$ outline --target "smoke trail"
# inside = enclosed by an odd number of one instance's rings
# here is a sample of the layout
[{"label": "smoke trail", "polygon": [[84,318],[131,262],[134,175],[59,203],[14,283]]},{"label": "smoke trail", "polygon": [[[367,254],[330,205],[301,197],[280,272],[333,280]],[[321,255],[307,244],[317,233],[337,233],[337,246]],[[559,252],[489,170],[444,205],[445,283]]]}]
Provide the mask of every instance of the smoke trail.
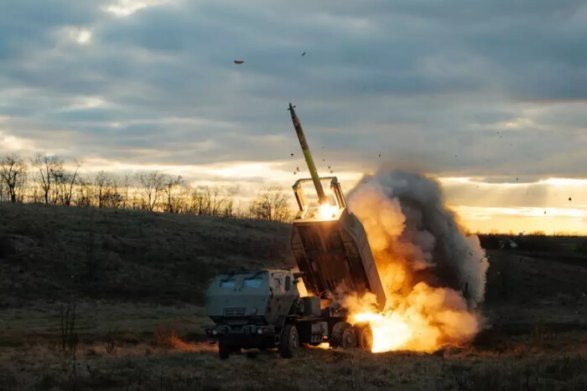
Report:
[{"label": "smoke trail", "polygon": [[[471,339],[480,328],[480,320],[474,309],[484,298],[486,272],[489,264],[476,236],[466,236],[455,215],[445,206],[440,187],[437,182],[422,175],[408,172],[379,170],[374,176],[365,177],[348,196],[349,209],[363,222],[388,299],[387,305],[394,311],[392,317],[404,323],[400,326],[409,330],[405,336],[384,348],[376,348],[380,351],[398,348],[431,351],[444,344],[458,344]],[[370,322],[378,334],[386,334],[386,327],[399,328],[398,324],[390,325],[390,320],[385,318]],[[353,312],[361,312],[362,305],[357,305],[357,297],[346,302]]]}]

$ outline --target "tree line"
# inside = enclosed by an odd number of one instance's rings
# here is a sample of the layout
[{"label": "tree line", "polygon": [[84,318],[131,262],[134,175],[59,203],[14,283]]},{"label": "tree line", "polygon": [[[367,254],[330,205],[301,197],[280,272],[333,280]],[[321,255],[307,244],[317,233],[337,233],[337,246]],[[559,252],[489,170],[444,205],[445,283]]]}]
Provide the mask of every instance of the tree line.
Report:
[{"label": "tree line", "polygon": [[92,175],[84,175],[80,174],[81,162],[73,160],[67,164],[64,159],[54,155],[39,154],[28,160],[16,154],[9,154],[0,158],[0,202],[23,203],[36,203],[74,207],[85,207],[131,209],[184,214],[206,215],[235,218],[252,218],[273,221],[287,221],[291,218],[288,197],[280,187],[263,188],[244,210],[239,209],[235,204],[238,188],[203,186],[192,186],[179,175],[172,175],[155,171],[143,171],[132,174],[123,174],[101,171]]}]

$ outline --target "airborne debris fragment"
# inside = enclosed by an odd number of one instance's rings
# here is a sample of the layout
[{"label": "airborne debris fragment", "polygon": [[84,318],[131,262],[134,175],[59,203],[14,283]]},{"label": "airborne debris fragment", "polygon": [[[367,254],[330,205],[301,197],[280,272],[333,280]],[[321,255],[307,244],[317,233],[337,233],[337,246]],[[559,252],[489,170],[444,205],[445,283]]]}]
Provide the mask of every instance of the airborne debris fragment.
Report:
[{"label": "airborne debris fragment", "polygon": [[236,60],[232,61],[235,62],[233,63],[239,65],[244,63],[244,60]]}]

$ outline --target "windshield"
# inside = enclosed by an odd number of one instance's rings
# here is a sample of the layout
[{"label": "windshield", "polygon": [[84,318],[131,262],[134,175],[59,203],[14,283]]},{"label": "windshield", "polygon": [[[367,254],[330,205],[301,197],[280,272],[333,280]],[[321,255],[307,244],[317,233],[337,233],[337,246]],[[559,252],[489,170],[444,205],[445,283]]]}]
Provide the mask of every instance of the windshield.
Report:
[{"label": "windshield", "polygon": [[259,288],[261,285],[263,280],[261,276],[256,276],[258,277],[249,278],[245,279],[244,282],[244,288]]},{"label": "windshield", "polygon": [[234,288],[235,286],[235,280],[233,279],[228,279],[224,280],[221,280],[220,285],[221,288]]}]

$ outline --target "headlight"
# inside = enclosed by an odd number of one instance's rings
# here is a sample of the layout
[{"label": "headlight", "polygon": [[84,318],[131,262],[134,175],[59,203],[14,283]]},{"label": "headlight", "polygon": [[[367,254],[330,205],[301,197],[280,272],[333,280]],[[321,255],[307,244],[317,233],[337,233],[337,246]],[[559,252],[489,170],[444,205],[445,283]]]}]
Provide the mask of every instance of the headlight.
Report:
[{"label": "headlight", "polygon": [[258,334],[261,335],[263,334],[263,332],[262,328],[258,328],[257,331]]},{"label": "headlight", "polygon": [[219,332],[215,329],[213,330],[212,331],[212,335],[216,336],[218,333]]}]

